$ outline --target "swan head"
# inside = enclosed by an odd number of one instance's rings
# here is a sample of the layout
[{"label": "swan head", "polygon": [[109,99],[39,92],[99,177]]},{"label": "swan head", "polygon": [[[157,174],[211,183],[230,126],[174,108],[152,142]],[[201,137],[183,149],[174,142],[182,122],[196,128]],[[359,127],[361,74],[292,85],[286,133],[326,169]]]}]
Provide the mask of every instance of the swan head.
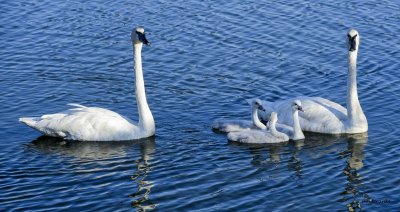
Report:
[{"label": "swan head", "polygon": [[347,34],[347,43],[348,51],[350,52],[354,52],[352,51],[358,50],[359,43],[360,37],[358,31],[354,29],[350,29]]},{"label": "swan head", "polygon": [[135,28],[134,28],[131,35],[132,41],[135,44],[140,44],[142,43],[146,45],[150,45],[150,42],[146,39],[144,29],[143,27],[137,27]]},{"label": "swan head", "polygon": [[257,109],[265,112],[265,110],[263,106],[262,107],[262,103],[260,99],[254,99],[252,102],[252,107],[255,109]]},{"label": "swan head", "polygon": [[302,107],[301,101],[300,100],[296,100],[292,102],[292,110],[295,111],[299,111],[304,112],[303,108]]}]

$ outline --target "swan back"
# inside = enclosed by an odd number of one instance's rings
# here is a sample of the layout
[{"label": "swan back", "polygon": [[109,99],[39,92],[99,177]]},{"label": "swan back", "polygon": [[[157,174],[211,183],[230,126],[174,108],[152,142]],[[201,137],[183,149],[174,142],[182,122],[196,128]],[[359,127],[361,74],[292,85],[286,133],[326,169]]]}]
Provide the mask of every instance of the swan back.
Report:
[{"label": "swan back", "polygon": [[226,132],[224,133],[251,129],[266,129],[266,126],[262,123],[261,122],[258,117],[258,110],[264,111],[261,100],[259,99],[255,99],[251,101],[251,107],[252,109],[251,114],[252,118],[251,121],[247,120],[237,120],[231,119],[233,120],[225,119],[218,119],[213,122],[212,127],[213,129],[222,132]]},{"label": "swan back", "polygon": [[70,140],[93,141],[106,141],[129,140],[138,139],[144,136],[143,131],[135,123],[112,111],[103,108],[93,107],[77,107],[58,113],[44,115],[40,117],[26,118],[21,118],[20,121],[37,130],[49,136],[60,137]]},{"label": "swan back", "polygon": [[279,132],[275,129],[275,125],[278,119],[277,114],[274,112],[272,112],[269,121],[270,127],[269,125],[270,129],[269,131],[264,130],[256,129],[245,130],[237,132],[232,132],[228,133],[227,138],[228,136],[228,140],[234,141],[242,143],[275,143],[287,141],[289,140],[289,138],[286,134]]},{"label": "swan back", "polygon": [[229,132],[227,135],[228,140],[237,142],[242,143],[260,144],[267,143],[276,143],[288,141],[290,139],[283,139],[279,137],[273,136],[270,132],[261,130],[253,129],[247,129],[249,130],[245,130],[237,132]]}]

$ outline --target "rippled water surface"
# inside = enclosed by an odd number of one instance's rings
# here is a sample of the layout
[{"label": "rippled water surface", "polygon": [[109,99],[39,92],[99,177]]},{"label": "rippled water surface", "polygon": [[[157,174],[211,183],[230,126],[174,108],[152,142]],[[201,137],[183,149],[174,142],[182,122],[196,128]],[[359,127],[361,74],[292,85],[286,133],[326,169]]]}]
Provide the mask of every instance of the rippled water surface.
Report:
[{"label": "rippled water surface", "polygon": [[[399,145],[400,53],[400,3],[393,1],[242,1],[166,1],[162,0],[130,1],[56,1],[4,1],[0,2],[0,65],[1,69],[0,98],[0,138],[0,211],[51,211],[62,210],[85,211],[122,211],[156,209],[160,211],[213,210],[272,210],[345,211],[349,209],[373,211],[399,211],[400,159]],[[358,28],[361,38],[358,65],[359,99],[369,121],[369,138],[353,136],[326,136],[307,134],[306,141],[260,146],[247,146],[228,142],[225,135],[211,131],[211,122],[218,117],[248,119],[250,111],[245,99],[259,96],[269,101],[301,95],[321,96],[345,105],[346,97],[347,55],[345,47],[345,33],[350,27]],[[130,30],[137,25],[144,25],[152,46],[143,48],[143,64],[148,100],[156,121],[157,131],[155,137],[140,141],[124,142],[72,142],[46,137],[18,122],[19,117],[58,112],[68,108],[67,102],[107,108],[134,119],[137,115],[133,84],[134,78]]]}]

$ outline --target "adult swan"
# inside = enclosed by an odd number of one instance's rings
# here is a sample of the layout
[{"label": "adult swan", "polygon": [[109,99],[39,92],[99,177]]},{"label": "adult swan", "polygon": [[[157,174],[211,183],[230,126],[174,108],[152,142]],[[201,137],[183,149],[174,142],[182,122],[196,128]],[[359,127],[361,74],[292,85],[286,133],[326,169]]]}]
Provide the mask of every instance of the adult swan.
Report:
[{"label": "adult swan", "polygon": [[267,111],[267,115],[273,111],[278,113],[280,122],[288,125],[292,123],[292,115],[289,107],[291,102],[296,99],[302,101],[302,106],[306,113],[300,113],[300,127],[305,131],[332,134],[348,134],[363,133],[368,131],[368,124],[358,99],[356,75],[356,64],[360,38],[358,33],[355,29],[349,30],[347,35],[348,57],[348,69],[347,92],[347,109],[336,103],[326,99],[318,97],[296,97],[292,99],[274,102],[269,102],[263,101],[263,106]]},{"label": "adult swan", "polygon": [[126,118],[112,111],[106,109],[94,107],[87,107],[75,104],[70,104],[73,108],[63,112],[55,114],[44,115],[40,117],[34,117],[20,118],[19,121],[49,136],[60,137],[71,140],[92,141],[110,141],[133,140],[153,136],[155,133],[155,125],[154,120],[146,99],[142,68],[141,55],[142,44],[149,44],[146,38],[142,27],[137,27],[132,32],[132,41],[134,49],[135,71],[135,91],[139,117],[139,123],[137,124]]}]

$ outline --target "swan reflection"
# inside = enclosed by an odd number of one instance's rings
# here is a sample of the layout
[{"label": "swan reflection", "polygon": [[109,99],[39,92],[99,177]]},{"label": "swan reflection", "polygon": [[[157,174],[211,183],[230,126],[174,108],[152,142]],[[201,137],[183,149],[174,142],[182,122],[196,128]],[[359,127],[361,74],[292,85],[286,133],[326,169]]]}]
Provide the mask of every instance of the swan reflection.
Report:
[{"label": "swan reflection", "polygon": [[[253,157],[253,159],[251,163],[256,166],[268,163],[276,163],[280,162],[281,158],[280,157],[280,150],[282,146],[286,146],[289,142],[274,143],[258,144],[253,144],[241,143],[233,141],[229,141],[230,146],[235,146],[249,150]],[[269,158],[264,159],[262,155],[264,151],[268,151]]]},{"label": "swan reflection", "polygon": [[[59,138],[44,136],[42,136],[28,144],[28,148],[37,150],[43,153],[59,154],[68,156],[72,156],[82,162],[96,162],[97,164],[106,163],[110,163],[110,160],[103,160],[106,159],[123,160],[120,162],[132,161],[135,165],[135,170],[131,178],[136,185],[137,190],[128,197],[133,199],[130,205],[140,211],[154,209],[157,205],[150,200],[151,188],[154,186],[155,182],[147,179],[147,178],[154,168],[153,162],[156,149],[155,137],[154,137],[131,141],[105,142],[96,142],[86,141],[82,142],[78,141],[69,141]],[[132,159],[132,150],[137,151],[138,148],[140,151],[140,159]]]},{"label": "swan reflection", "polygon": [[343,192],[339,193],[342,196],[339,202],[344,202],[349,212],[350,211],[362,210],[362,204],[364,200],[368,200],[370,199],[369,195],[361,190],[362,185],[364,180],[359,171],[364,165],[363,161],[365,158],[364,149],[368,141],[368,137],[355,136],[348,138],[348,146],[347,150],[340,153],[340,157],[346,158],[346,164],[343,170],[343,173],[346,177],[347,182]]},{"label": "swan reflection", "polygon": [[136,165],[136,169],[135,173],[130,177],[137,185],[137,190],[133,193],[128,196],[135,199],[132,201],[131,206],[136,208],[139,211],[143,211],[155,209],[157,205],[150,198],[151,189],[155,185],[154,181],[147,180],[149,173],[151,173],[154,168],[152,161],[155,161],[153,156],[155,152],[155,142],[145,142],[141,147],[141,158],[135,161]]},{"label": "swan reflection", "polygon": [[139,145],[142,147],[144,145],[148,145],[155,142],[155,138],[153,137],[138,140],[126,141],[113,141],[109,142],[99,141],[71,141],[60,138],[45,136],[41,136],[31,142],[28,146],[45,153],[50,153],[61,154],[75,157],[81,159],[88,159],[92,160],[99,159],[104,159],[120,157],[128,156],[129,150],[133,147]]},{"label": "swan reflection", "polygon": [[[330,157],[323,157],[329,155],[339,155],[338,160],[343,160],[345,164],[343,170],[337,170],[345,175],[346,179],[344,191],[340,191],[340,204],[345,203],[345,207],[350,211],[361,210],[363,201],[368,201],[371,199],[366,192],[361,191],[363,179],[359,171],[363,168],[365,158],[364,149],[368,142],[368,134],[342,135],[328,135],[312,133],[306,133],[306,139],[303,141],[293,141],[277,144],[251,145],[241,144],[234,142],[229,142],[230,145],[240,146],[245,149],[248,149],[253,158],[251,164],[255,166],[259,169],[267,169],[269,177],[273,176],[277,178],[276,174],[282,173],[276,168],[279,164],[288,162],[287,169],[294,173],[292,177],[299,180],[303,179],[304,174],[303,170],[307,165],[307,161],[303,158],[308,158],[312,161],[321,160],[325,160]],[[270,158],[263,157],[264,153],[268,153]],[[271,162],[275,166],[270,166]]]}]

